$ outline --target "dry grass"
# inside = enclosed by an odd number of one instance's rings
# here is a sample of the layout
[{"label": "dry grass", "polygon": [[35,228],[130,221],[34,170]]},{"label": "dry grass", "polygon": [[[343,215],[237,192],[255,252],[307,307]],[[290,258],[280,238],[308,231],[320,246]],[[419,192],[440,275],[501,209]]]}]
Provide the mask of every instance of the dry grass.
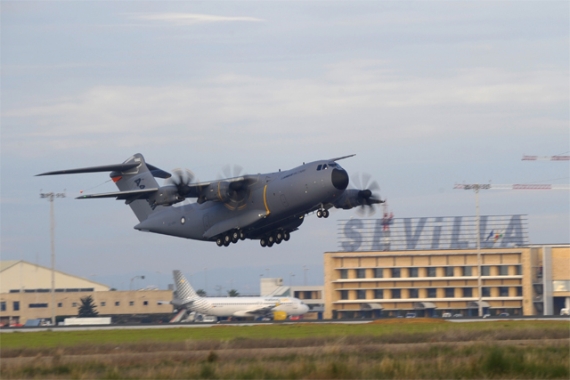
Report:
[{"label": "dry grass", "polygon": [[[304,329],[311,331],[313,327],[297,325],[294,330],[299,338],[271,337],[270,329],[262,329],[265,337],[259,337],[252,327],[240,328],[223,327],[224,335],[215,339],[197,339],[190,337],[175,341],[153,340],[122,342],[63,344],[55,347],[51,344],[40,347],[20,347],[4,348],[4,338],[13,334],[2,334],[0,379],[179,379],[186,378],[209,379],[349,379],[361,378],[426,379],[443,378],[488,379],[519,378],[570,378],[570,345],[568,323],[551,326],[507,323],[503,326],[486,324],[455,326],[443,328],[434,323],[435,328],[424,328],[420,322],[400,322],[394,331],[390,322],[376,323],[376,329],[388,329],[377,334],[350,334],[351,329],[342,325],[330,326],[331,331],[340,330],[341,334],[307,337]],[[245,330],[250,336],[241,336]],[[420,330],[410,328],[418,326]]]}]

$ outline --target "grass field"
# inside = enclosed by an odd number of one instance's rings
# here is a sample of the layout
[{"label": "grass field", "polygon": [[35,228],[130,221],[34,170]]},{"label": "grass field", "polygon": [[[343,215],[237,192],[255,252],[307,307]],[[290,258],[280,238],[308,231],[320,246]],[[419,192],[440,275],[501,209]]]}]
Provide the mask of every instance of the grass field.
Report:
[{"label": "grass field", "polygon": [[378,321],[366,324],[313,324],[238,326],[219,325],[209,328],[190,328],[53,332],[0,333],[1,379],[20,378],[137,379],[222,378],[226,379],[283,378],[398,378],[402,379],[417,378],[570,378],[570,322],[508,321],[457,323],[427,319]]}]

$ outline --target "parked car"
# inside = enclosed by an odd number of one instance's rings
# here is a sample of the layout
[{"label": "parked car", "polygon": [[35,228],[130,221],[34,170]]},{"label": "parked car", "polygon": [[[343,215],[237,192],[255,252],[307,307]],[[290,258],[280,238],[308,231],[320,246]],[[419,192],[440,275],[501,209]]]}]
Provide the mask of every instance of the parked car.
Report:
[{"label": "parked car", "polygon": [[503,312],[499,314],[499,317],[508,317],[511,315],[507,312]]},{"label": "parked car", "polygon": [[460,313],[456,313],[458,314],[454,314],[453,317],[458,318],[462,317],[464,316]]},{"label": "parked car", "polygon": [[446,312],[442,314],[443,319],[444,318],[448,318],[452,317],[452,314],[448,312]]},{"label": "parked car", "polygon": [[407,313],[405,317],[408,318],[414,318],[416,317],[416,313],[410,312],[408,313]]},{"label": "parked car", "polygon": [[484,313],[483,318],[488,318],[492,316],[489,314],[485,314]]}]

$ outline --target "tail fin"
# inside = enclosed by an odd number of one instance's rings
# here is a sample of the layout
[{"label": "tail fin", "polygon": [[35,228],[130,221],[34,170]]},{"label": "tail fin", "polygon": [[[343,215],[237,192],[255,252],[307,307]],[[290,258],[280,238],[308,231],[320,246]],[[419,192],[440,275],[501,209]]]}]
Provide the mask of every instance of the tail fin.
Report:
[{"label": "tail fin", "polygon": [[173,273],[176,291],[176,298],[181,301],[192,299],[200,298],[194,290],[183,274],[178,270],[174,270]]},{"label": "tail fin", "polygon": [[[110,176],[120,190],[124,191],[141,190],[153,188],[158,188],[159,186],[151,171],[147,165],[143,157],[139,152],[125,161],[124,164],[138,164],[135,167],[121,171],[115,171],[111,172]],[[140,221],[146,220],[155,210],[163,206],[151,206],[151,203],[146,199],[138,199],[128,203],[138,219]]]}]

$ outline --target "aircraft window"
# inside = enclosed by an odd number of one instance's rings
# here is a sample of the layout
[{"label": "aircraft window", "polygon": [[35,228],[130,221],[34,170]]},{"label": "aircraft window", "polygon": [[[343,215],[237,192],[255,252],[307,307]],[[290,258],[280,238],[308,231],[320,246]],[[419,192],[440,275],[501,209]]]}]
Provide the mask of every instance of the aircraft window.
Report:
[{"label": "aircraft window", "polygon": [[339,166],[335,163],[329,163],[328,165],[332,167],[334,167]]},{"label": "aircraft window", "polygon": [[318,165],[317,170],[318,171],[320,171],[322,167],[322,165]]},{"label": "aircraft window", "polygon": [[323,166],[323,170],[327,169],[327,164],[324,164]]}]

